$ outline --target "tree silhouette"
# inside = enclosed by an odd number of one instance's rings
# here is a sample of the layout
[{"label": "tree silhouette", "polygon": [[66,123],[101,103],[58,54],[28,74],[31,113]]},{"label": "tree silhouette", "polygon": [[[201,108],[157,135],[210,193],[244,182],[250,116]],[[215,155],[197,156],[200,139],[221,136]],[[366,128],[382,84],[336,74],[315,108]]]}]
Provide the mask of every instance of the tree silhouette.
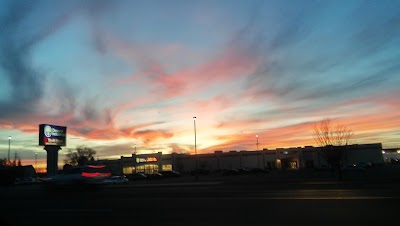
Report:
[{"label": "tree silhouette", "polygon": [[81,165],[85,165],[90,161],[94,161],[94,156],[96,155],[96,151],[94,149],[84,146],[78,146],[75,151],[74,151],[70,149],[66,155],[66,159],[64,161],[65,164],[68,164],[72,166]]},{"label": "tree silhouette", "polygon": [[323,148],[321,155],[328,163],[332,167],[333,172],[337,172],[340,179],[342,179],[341,162],[349,144],[354,135],[352,130],[348,129],[345,125],[339,124],[332,126],[331,122],[328,118],[318,123],[313,125],[314,133],[314,138],[317,144]]},{"label": "tree silhouette", "polygon": [[16,153],[18,152],[14,153],[14,157],[13,161],[10,161],[5,158],[1,158],[0,161],[0,165],[5,166],[22,166],[22,163],[18,153]]},{"label": "tree silhouette", "polygon": [[314,130],[314,138],[318,145],[324,147],[331,145],[334,146],[343,146],[348,145],[350,141],[354,135],[352,131],[345,126],[346,125],[337,124],[333,127],[329,119],[325,119],[320,122],[321,123],[314,124],[313,128]]},{"label": "tree silhouette", "polygon": [[5,166],[9,165],[8,160],[5,158],[1,158],[0,161],[0,165]]},{"label": "tree silhouette", "polygon": [[14,153],[14,157],[13,161],[9,164],[12,166],[22,166],[21,160],[18,153],[16,152]]}]

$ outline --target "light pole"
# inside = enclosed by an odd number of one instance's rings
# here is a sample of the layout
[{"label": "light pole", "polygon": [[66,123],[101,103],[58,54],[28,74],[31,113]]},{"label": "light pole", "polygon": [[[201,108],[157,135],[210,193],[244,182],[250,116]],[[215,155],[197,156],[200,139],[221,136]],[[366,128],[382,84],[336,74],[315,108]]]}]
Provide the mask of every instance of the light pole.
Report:
[{"label": "light pole", "polygon": [[196,117],[193,117],[194,121],[194,127],[195,143],[195,170],[196,182],[198,179],[198,173],[197,171],[198,167],[197,152],[196,136]]},{"label": "light pole", "polygon": [[35,152],[35,169],[37,172],[37,152]]},{"label": "light pole", "polygon": [[195,142],[195,155],[197,155],[196,139],[196,117],[193,117],[194,121],[194,128]]},{"label": "light pole", "polygon": [[[257,152],[258,159],[257,164],[258,162],[258,166],[260,169],[260,156]],[[256,151],[258,151],[258,134],[256,134],[256,139],[257,139],[256,143],[257,147]]]},{"label": "light pole", "polygon": [[8,137],[9,142],[8,155],[8,162],[10,162],[10,146],[11,140],[11,136]]},{"label": "light pole", "polygon": [[136,155],[136,144],[134,144],[134,152]]},{"label": "light pole", "polygon": [[257,149],[258,151],[258,143],[259,145],[258,138],[258,133],[256,136],[256,141]]}]

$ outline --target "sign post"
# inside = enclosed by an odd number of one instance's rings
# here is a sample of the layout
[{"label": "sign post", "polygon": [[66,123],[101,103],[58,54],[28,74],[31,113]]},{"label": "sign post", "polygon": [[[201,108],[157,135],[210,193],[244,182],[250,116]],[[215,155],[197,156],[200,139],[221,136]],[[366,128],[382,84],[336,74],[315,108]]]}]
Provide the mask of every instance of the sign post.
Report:
[{"label": "sign post", "polygon": [[67,128],[62,126],[58,126],[45,124],[39,124],[39,145],[44,146],[44,150],[46,150],[47,154],[47,175],[50,176],[56,175],[58,170],[58,151],[61,150],[61,146],[66,146],[66,132]]},{"label": "sign post", "polygon": [[60,146],[55,146],[47,145],[44,147],[44,151],[45,149],[47,153],[47,176],[53,176],[57,174],[58,168],[58,151],[62,149],[61,148]]}]

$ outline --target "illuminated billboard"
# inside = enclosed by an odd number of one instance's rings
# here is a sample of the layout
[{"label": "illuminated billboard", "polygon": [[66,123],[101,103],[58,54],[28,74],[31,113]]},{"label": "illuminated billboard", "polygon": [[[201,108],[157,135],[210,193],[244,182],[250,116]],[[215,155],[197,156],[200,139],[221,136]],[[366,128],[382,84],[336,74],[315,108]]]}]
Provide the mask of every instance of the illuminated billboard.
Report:
[{"label": "illuminated billboard", "polygon": [[66,132],[67,128],[62,126],[51,125],[47,124],[40,124],[39,127],[39,145],[43,145],[66,146]]}]

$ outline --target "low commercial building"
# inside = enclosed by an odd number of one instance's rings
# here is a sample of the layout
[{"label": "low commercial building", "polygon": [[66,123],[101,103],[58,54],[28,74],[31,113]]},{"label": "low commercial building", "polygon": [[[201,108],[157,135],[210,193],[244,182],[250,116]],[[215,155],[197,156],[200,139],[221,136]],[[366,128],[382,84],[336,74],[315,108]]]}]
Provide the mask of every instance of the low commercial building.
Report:
[{"label": "low commercial building", "polygon": [[387,148],[389,149],[384,149],[382,150],[384,161],[389,164],[396,164],[396,165],[400,164],[400,148]]},{"label": "low commercial building", "polygon": [[[139,173],[152,174],[161,171],[169,171],[174,170],[180,172],[189,172],[195,169],[203,169],[211,171],[224,169],[251,168],[286,169],[313,168],[321,168],[329,165],[329,156],[326,154],[328,149],[335,151],[335,147],[331,146],[326,148],[309,146],[304,147],[280,148],[272,150],[267,149],[252,151],[227,151],[229,152],[216,151],[212,153],[193,155],[173,153],[171,154],[163,154],[160,152],[152,154],[133,154],[128,157],[121,156],[121,158],[116,160],[97,160],[98,164],[103,164],[108,166],[114,174],[126,174]],[[381,142],[372,144],[359,144],[345,146],[340,148],[341,152],[337,151],[334,153],[341,153],[338,156],[342,165],[347,165],[361,163],[383,164],[384,161]]]}]

